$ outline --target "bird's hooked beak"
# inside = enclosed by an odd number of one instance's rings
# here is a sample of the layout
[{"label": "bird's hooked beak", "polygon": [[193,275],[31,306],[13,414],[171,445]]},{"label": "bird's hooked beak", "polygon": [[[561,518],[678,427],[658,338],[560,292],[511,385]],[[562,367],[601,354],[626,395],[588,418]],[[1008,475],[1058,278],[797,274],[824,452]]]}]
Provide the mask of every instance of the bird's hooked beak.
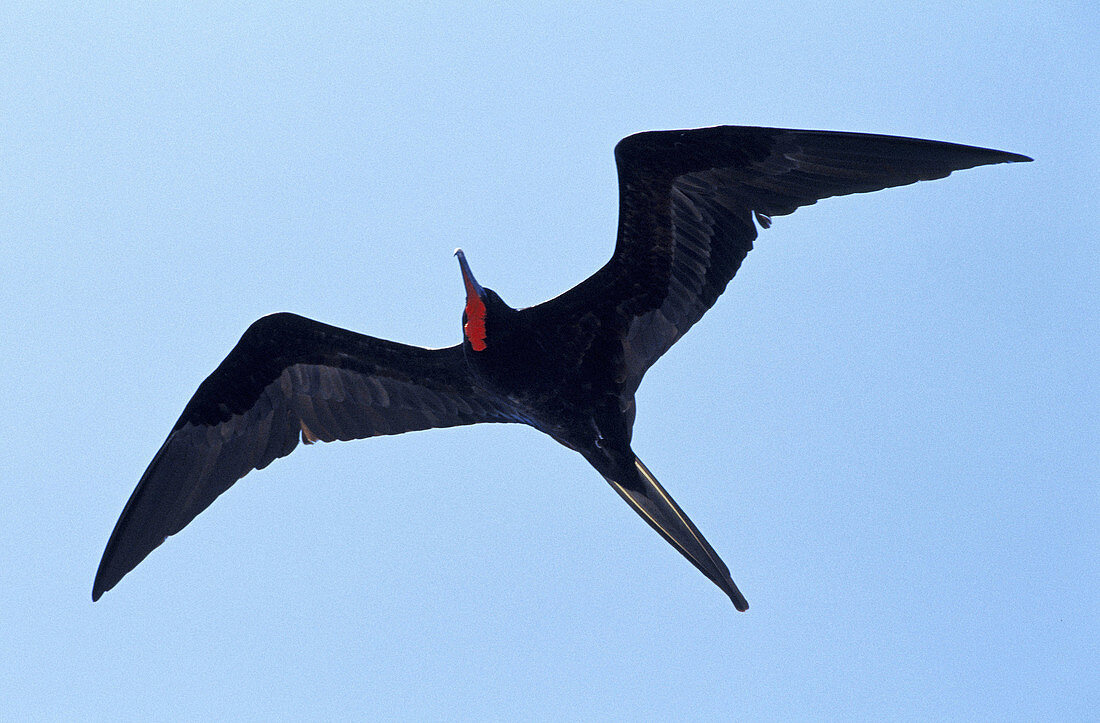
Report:
[{"label": "bird's hooked beak", "polygon": [[467,293],[467,304],[471,303],[471,301],[483,299],[485,295],[484,290],[476,280],[471,271],[468,264],[464,253],[461,248],[457,248],[454,253],[458,258],[463,279]]}]

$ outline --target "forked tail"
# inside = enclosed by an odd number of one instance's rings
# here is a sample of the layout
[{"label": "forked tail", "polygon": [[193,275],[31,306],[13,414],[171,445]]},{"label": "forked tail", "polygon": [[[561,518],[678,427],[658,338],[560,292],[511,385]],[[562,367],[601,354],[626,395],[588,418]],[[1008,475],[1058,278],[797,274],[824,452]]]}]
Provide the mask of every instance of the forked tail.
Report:
[{"label": "forked tail", "polygon": [[608,478],[608,482],[641,517],[685,557],[726,593],[739,611],[748,610],[748,603],[733,581],[727,567],[696,527],[636,455],[633,462],[637,472],[633,479],[622,482]]}]

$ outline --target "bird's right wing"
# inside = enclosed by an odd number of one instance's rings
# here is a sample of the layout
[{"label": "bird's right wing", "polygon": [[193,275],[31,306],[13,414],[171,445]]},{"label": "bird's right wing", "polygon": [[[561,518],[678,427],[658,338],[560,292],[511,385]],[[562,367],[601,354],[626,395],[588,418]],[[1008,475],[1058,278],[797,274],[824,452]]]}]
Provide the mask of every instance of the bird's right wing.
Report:
[{"label": "bird's right wing", "polygon": [[414,347],[354,333],[285,312],[260,318],[246,332],[227,358],[200,386],[147,469],[125,507],[107,545],[93,586],[93,601],[110,589],[170,535],[177,533],[242,476],[290,453],[300,442],[345,440],[481,422],[517,421],[508,408],[470,383],[460,345],[439,350]]}]

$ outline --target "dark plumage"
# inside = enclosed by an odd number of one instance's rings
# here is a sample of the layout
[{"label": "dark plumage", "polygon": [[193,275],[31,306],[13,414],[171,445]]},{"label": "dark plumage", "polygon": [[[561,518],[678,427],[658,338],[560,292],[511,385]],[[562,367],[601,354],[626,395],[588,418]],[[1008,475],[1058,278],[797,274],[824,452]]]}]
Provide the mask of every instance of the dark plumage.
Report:
[{"label": "dark plumage", "polygon": [[759,225],[829,196],[877,190],[945,176],[978,165],[1032,160],[1017,154],[932,141],[864,134],[723,126],[691,130],[638,133],[621,141],[615,151],[620,186],[618,238],[613,256],[599,271],[566,293],[534,307],[514,310],[476,282],[461,251],[458,255],[467,292],[463,344],[441,349],[425,349],[373,338],[283,312],[256,321],[218,368],[201,384],[135,489],[108,542],[92,591],[96,600],[165,540],[185,526],[239,478],[291,452],[299,441],[334,441],[483,422],[527,423],[583,455],[638,514],[729,596],[739,611],[749,607],[721,559],[630,448],[635,409],[633,396],[646,370],[714,304],[752,246]]}]

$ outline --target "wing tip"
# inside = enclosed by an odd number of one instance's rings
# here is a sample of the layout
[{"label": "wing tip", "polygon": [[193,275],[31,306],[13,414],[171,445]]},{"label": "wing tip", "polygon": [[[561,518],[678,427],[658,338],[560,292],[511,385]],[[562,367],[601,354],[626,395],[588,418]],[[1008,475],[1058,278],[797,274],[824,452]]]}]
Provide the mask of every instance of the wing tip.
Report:
[{"label": "wing tip", "polygon": [[93,602],[97,602],[101,598],[104,593],[113,587],[113,584],[108,584],[104,579],[103,570],[101,569],[97,573],[93,586],[91,596]]},{"label": "wing tip", "polygon": [[[93,602],[97,602],[105,592],[111,589],[119,580],[108,581],[108,559],[112,555],[115,539],[115,532],[113,532],[105,549],[96,573],[93,585],[91,596]],[[118,524],[116,522],[116,533],[118,527],[121,522],[121,517]],[[126,515],[124,509],[123,517]]]},{"label": "wing tip", "polygon": [[985,157],[980,165],[1007,163],[1034,162],[1033,158],[1026,155],[1011,152],[988,148],[972,147],[974,150],[983,152]]},{"label": "wing tip", "polygon": [[108,544],[95,577],[92,590],[92,601],[97,602],[102,596],[106,592],[115,587],[128,570],[120,575],[113,569],[113,565],[109,563],[107,558],[112,551],[112,544],[114,540],[112,535],[112,539]]}]

